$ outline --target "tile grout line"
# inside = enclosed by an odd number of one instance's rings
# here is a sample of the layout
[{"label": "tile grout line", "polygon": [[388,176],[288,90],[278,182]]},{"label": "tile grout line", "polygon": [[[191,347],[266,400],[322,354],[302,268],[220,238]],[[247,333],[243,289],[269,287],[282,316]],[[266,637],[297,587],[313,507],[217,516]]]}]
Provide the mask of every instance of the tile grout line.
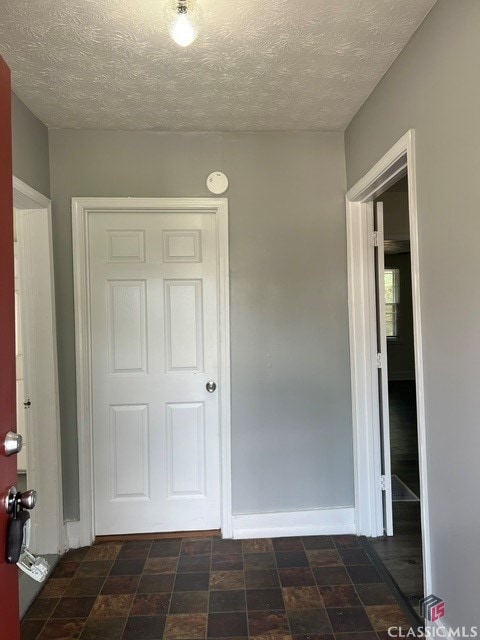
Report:
[{"label": "tile grout line", "polygon": [[[307,550],[305,547],[303,536],[299,539],[301,539],[302,545],[304,549],[308,564],[308,567],[311,571],[315,581],[315,585],[319,596],[323,605],[327,621],[332,633],[335,638],[335,633],[327,611],[324,600],[319,588],[316,577],[313,570],[313,567],[310,562],[310,558]],[[335,549],[336,549],[335,543],[332,536],[328,536],[333,544]]]},{"label": "tile grout line", "polygon": [[[182,556],[182,549],[184,540],[190,540],[184,537],[181,541],[177,558],[177,567],[174,573],[174,580],[172,587],[168,611],[167,613],[165,629],[167,624],[168,618],[171,615],[192,615],[198,612],[181,612],[177,614],[171,614],[171,605],[175,592],[174,587],[175,589],[176,580],[179,575],[187,575],[191,573],[201,573],[203,572],[194,571],[184,572],[180,574],[178,570],[181,557],[189,558],[187,557],[200,557],[209,556],[210,560],[208,574],[207,605],[207,622],[204,639],[206,640],[208,629],[208,617],[210,577],[211,573],[210,569],[212,561],[212,551],[213,537],[204,539],[200,538],[194,538],[189,541],[194,542],[209,540],[210,544],[210,554],[193,555],[191,556],[188,555]],[[198,593],[202,590],[197,591],[179,591],[178,594],[191,593]],[[162,637],[165,638],[165,630]]]},{"label": "tile grout line", "polygon": [[208,585],[207,608],[207,614],[205,632],[204,638],[207,640],[208,636],[209,619],[210,613],[210,596],[211,592],[210,585],[210,581],[213,568],[213,539],[210,542],[210,563],[209,567],[210,569],[208,577]]},{"label": "tile grout line", "polygon": [[[101,594],[103,588],[108,578],[110,571],[104,578],[102,585],[98,593],[95,598],[95,601],[89,614],[85,620],[85,624],[80,635],[79,640],[81,640],[81,636],[83,635],[84,630],[87,623],[91,617],[91,614],[95,606],[96,601]],[[113,560],[112,567],[109,569],[111,570],[117,559],[123,546],[123,542],[119,550]],[[84,562],[88,556],[88,551],[85,557]],[[90,547],[92,550],[95,546],[95,544]]]},{"label": "tile grout line", "polygon": [[[165,634],[167,627],[168,620],[175,591],[174,591],[176,580],[178,573],[178,569],[181,555],[181,551],[183,543],[183,539],[180,543],[177,556],[177,560],[175,568],[173,582],[171,587],[170,598],[168,608],[165,619],[165,624],[164,629],[162,633],[162,639],[165,638]],[[153,541],[152,544],[153,547]]]},{"label": "tile grout line", "polygon": [[240,544],[242,559],[242,563],[243,581],[244,585],[243,587],[245,606],[245,618],[247,634],[247,638],[250,639],[249,624],[248,610],[247,599],[247,592],[245,558],[244,546],[242,540],[239,540]]},{"label": "tile grout line", "polygon": [[[99,591],[97,595],[95,595],[95,600],[91,609],[88,615],[85,619],[83,627],[78,640],[81,640],[81,636],[82,636],[86,625],[91,616],[91,613],[95,606],[95,602],[101,593],[109,574],[105,576],[98,576],[103,577],[103,581]],[[76,597],[74,596],[65,596],[65,594],[68,590],[68,588],[74,580],[77,573],[80,569],[83,563],[88,561],[87,558],[90,550],[94,548],[96,544],[92,545],[80,564],[80,565],[71,580],[69,584],[62,597]],[[115,561],[118,556],[118,552],[112,563],[112,568]],[[90,596],[83,596],[86,597],[92,597]],[[101,561],[100,559],[95,561]],[[83,597],[81,596],[75,596],[78,597]],[[80,577],[76,579],[81,579]]]},{"label": "tile grout line", "polygon": [[[65,597],[65,594],[74,578],[76,573],[80,567],[84,560],[79,562],[79,566],[71,577],[70,576],[69,582],[61,596],[59,596],[57,603],[50,613],[48,617],[44,620],[44,624],[36,636],[37,640],[43,632],[45,627],[52,617],[54,612],[58,606],[62,598]],[[38,599],[38,595],[34,601],[34,602]],[[33,605],[33,601],[32,603],[31,607]],[[60,563],[61,557],[59,561]],[[48,583],[48,578],[47,581]]]},{"label": "tile grout line", "polygon": [[[273,539],[269,539],[272,546],[275,564],[280,585],[281,592],[282,598],[284,605],[285,615],[287,622],[289,633],[290,638],[293,638],[290,621],[286,605],[285,597],[284,596],[283,587],[281,582],[279,570],[276,553],[274,544]],[[302,547],[304,546],[302,540]]]},{"label": "tile grout line", "polygon": [[[126,627],[127,627],[130,616],[138,591],[141,582],[142,576],[143,578],[146,563],[153,545],[153,538],[150,543],[143,567],[142,572],[140,573],[138,582],[135,591],[133,595],[132,602],[130,608],[126,617],[125,623],[123,627],[121,638],[125,635]],[[123,542],[122,549],[125,544],[128,542]]]},{"label": "tile grout line", "polygon": [[[364,566],[362,565],[346,565],[342,555],[339,551],[343,548],[338,548],[334,540],[335,547],[338,553],[342,560],[342,564],[347,574],[352,586],[355,593],[361,605],[365,612],[372,627],[373,631],[378,638],[378,634],[368,613],[359,593],[358,594],[356,583],[354,583],[349,571],[348,570],[348,566]],[[351,548],[356,549],[362,547],[345,547],[342,549],[349,549]],[[339,634],[335,633],[336,640]]]}]

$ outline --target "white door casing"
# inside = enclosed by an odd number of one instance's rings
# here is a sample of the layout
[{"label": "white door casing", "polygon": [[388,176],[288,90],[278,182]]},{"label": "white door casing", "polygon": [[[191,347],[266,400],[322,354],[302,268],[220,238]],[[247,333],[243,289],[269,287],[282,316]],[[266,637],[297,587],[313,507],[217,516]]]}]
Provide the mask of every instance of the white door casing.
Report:
[{"label": "white door casing", "polygon": [[384,531],[387,536],[393,535],[393,521],[391,475],[390,432],[389,403],[388,376],[388,362],[385,309],[385,263],[383,209],[383,203],[379,202],[375,206],[375,215],[376,245],[375,249],[376,259],[376,296],[377,318],[377,352],[380,359],[378,363],[378,377],[379,421],[381,445],[380,449],[381,461],[380,460],[382,482],[381,487],[383,494],[383,523]]},{"label": "white door casing", "polygon": [[62,477],[60,447],[60,428],[55,311],[51,207],[48,199],[18,179],[13,177],[16,237],[18,244],[18,263],[20,279],[20,300],[23,344],[22,353],[26,397],[32,401],[31,406],[25,411],[22,397],[18,407],[19,413],[24,411],[27,419],[25,423],[27,477],[29,488],[37,490],[38,496],[36,507],[31,513],[31,549],[38,554],[56,554],[66,549],[66,533],[63,519],[62,498]]},{"label": "white door casing", "polygon": [[[228,321],[227,203],[225,199],[73,199],[74,235],[81,497],[81,522],[73,531],[74,542],[89,543],[94,535],[185,530],[202,530],[222,527],[224,535],[231,536]],[[210,394],[205,387],[210,380],[217,384],[217,390]],[[94,512],[88,507],[93,495]]]}]

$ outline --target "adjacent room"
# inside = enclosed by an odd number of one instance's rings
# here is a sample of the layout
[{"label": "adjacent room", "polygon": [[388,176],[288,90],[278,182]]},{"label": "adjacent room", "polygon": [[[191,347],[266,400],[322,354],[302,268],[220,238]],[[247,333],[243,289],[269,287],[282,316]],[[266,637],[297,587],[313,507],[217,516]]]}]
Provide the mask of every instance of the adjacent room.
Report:
[{"label": "adjacent room", "polygon": [[376,207],[382,207],[383,221],[383,246],[379,247],[383,264],[382,310],[384,314],[387,364],[382,392],[387,404],[387,427],[381,435],[386,459],[390,461],[391,492],[389,509],[391,513],[388,534],[371,540],[372,546],[411,605],[420,613],[419,604],[424,595],[420,498],[420,461],[416,403],[417,389],[415,378],[415,345],[412,285],[412,270],[408,192],[408,181],[406,175],[377,198]]}]

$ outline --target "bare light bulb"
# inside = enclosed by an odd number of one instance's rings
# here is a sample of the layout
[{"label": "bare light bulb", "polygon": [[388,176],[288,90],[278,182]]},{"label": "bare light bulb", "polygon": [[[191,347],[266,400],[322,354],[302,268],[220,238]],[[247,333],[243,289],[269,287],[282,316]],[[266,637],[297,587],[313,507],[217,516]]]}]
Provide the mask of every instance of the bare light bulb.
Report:
[{"label": "bare light bulb", "polygon": [[187,16],[183,15],[179,15],[175,22],[170,30],[171,38],[178,44],[183,47],[189,46],[197,37],[197,31],[195,26]]},{"label": "bare light bulb", "polygon": [[169,0],[165,8],[165,14],[169,32],[173,40],[179,45],[183,47],[189,46],[196,38],[198,34],[198,23],[201,17],[201,10],[196,0]]}]

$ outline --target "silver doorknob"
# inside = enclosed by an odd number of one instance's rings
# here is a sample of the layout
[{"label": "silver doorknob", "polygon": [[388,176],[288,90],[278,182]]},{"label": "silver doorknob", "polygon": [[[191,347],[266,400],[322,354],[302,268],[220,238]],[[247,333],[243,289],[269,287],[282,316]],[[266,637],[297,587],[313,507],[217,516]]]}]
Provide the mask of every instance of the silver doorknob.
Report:
[{"label": "silver doorknob", "polygon": [[19,498],[21,504],[24,509],[30,510],[34,508],[36,504],[37,498],[37,492],[34,490],[28,490],[21,493]]},{"label": "silver doorknob", "polygon": [[213,393],[216,390],[217,386],[215,382],[213,381],[209,381],[206,385],[206,389],[209,393]]},{"label": "silver doorknob", "polygon": [[7,513],[10,514],[17,513],[23,509],[31,510],[35,507],[37,499],[37,492],[34,490],[28,490],[24,492],[18,492],[15,486],[11,486],[5,498],[5,505]]},{"label": "silver doorknob", "polygon": [[6,435],[4,443],[4,450],[7,457],[12,455],[17,454],[21,451],[23,444],[23,439],[21,435],[11,431],[9,431]]}]

